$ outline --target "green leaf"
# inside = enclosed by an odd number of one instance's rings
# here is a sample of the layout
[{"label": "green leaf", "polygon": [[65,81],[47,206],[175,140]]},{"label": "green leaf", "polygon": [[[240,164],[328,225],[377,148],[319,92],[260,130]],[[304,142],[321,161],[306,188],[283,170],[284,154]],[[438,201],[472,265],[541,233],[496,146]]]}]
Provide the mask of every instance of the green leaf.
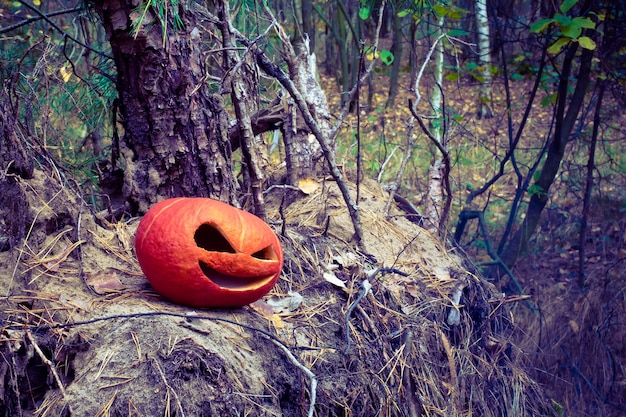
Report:
[{"label": "green leaf", "polygon": [[566,13],[579,1],[577,0],[564,0],[562,4],[560,5],[560,9],[561,13],[565,14]]},{"label": "green leaf", "polygon": [[451,72],[446,75],[445,78],[448,81],[455,82],[459,80],[460,77],[458,72]]},{"label": "green leaf", "polygon": [[573,39],[576,39],[581,35],[582,31],[582,27],[575,25],[573,21],[570,25],[562,26],[561,31],[563,35]]},{"label": "green leaf", "polygon": [[436,14],[441,17],[445,17],[448,13],[448,8],[440,4],[434,4],[432,7]]},{"label": "green leaf", "polygon": [[368,7],[361,7],[359,11],[359,18],[363,20],[367,20],[371,15],[371,9]]},{"label": "green leaf", "polygon": [[583,37],[578,38],[578,41],[581,46],[586,49],[591,50],[595,50],[596,48],[596,43],[590,38],[586,36],[581,36]]},{"label": "green leaf", "polygon": [[388,66],[392,64],[394,60],[394,56],[393,53],[388,50],[381,50],[380,53],[380,58],[383,63]]},{"label": "green leaf", "polygon": [[540,196],[543,194],[543,190],[542,187],[535,184],[533,184],[528,187],[528,194],[532,196],[537,195],[535,196]]},{"label": "green leaf", "polygon": [[595,29],[596,28],[596,24],[592,19],[584,17],[575,17],[573,20],[576,24],[583,28],[591,29]]},{"label": "green leaf", "polygon": [[513,73],[511,76],[511,80],[516,81],[518,81],[524,79],[524,76],[521,74],[517,73]]},{"label": "green leaf", "polygon": [[563,48],[571,42],[571,39],[567,38],[559,38],[555,43],[548,48],[547,52],[553,55],[560,53]]},{"label": "green leaf", "polygon": [[539,33],[545,30],[550,24],[554,22],[554,20],[552,19],[541,19],[535,22],[534,22],[530,29],[531,34],[532,33]]},{"label": "green leaf", "polygon": [[564,26],[568,25],[572,23],[572,18],[568,16],[557,13],[556,15],[555,13],[554,19],[556,23],[560,24],[560,26]]},{"label": "green leaf", "polygon": [[451,29],[447,34],[448,36],[455,37],[467,36],[470,33],[466,31],[461,29]]},{"label": "green leaf", "polygon": [[409,9],[405,9],[397,13],[397,16],[401,18],[406,16],[412,13],[413,12]]},{"label": "green leaf", "polygon": [[554,93],[543,97],[540,103],[542,107],[546,107],[552,104],[552,105],[556,103],[556,99],[557,95],[558,94]]},{"label": "green leaf", "polygon": [[462,11],[459,9],[455,9],[448,12],[448,16],[447,17],[452,20],[459,20],[464,17],[462,16],[464,15]]}]

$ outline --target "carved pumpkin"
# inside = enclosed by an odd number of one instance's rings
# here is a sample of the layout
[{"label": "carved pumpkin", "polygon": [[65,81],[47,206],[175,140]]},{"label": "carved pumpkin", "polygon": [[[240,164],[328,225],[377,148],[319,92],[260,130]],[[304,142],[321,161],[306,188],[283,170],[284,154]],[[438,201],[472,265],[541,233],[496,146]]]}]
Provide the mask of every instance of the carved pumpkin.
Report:
[{"label": "carved pumpkin", "polygon": [[279,277],[283,263],[283,254],[278,238],[266,223],[252,214],[218,201],[207,198],[174,198],[159,202],[148,211],[139,224],[135,239],[135,250],[141,268],[154,289],[162,296],[174,302],[194,307],[233,307],[246,305],[259,299],[273,287]]}]

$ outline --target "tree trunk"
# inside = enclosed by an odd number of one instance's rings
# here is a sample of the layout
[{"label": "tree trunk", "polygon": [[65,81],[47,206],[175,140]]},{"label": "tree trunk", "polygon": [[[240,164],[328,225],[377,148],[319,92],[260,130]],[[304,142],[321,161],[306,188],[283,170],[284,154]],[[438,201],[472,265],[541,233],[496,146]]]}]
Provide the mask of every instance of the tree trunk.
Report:
[{"label": "tree trunk", "polygon": [[390,50],[394,57],[394,61],[392,65],[388,94],[388,98],[386,104],[386,108],[393,108],[395,100],[398,94],[398,87],[400,70],[402,63],[403,41],[404,43],[403,25],[402,18],[398,16],[398,13],[393,13],[393,28],[394,26],[392,46]]},{"label": "tree trunk", "polygon": [[315,21],[313,13],[313,7],[312,0],[302,0],[301,4],[302,26],[302,32],[308,36],[310,49],[313,51],[315,50],[316,40],[316,34]]},{"label": "tree trunk", "polygon": [[[580,57],[580,66],[574,92],[571,96],[567,94],[572,65],[579,47],[576,43],[572,43],[566,52],[559,81],[557,109],[554,137],[548,149],[547,156],[539,177],[534,185],[536,190],[531,196],[523,223],[520,228],[513,236],[504,249],[501,258],[507,266],[512,266],[517,260],[520,255],[526,251],[529,239],[535,232],[539,223],[540,217],[549,197],[549,190],[557,175],[565,153],[566,146],[585,98],[585,94],[590,81],[591,63],[593,56],[593,51],[584,49]],[[567,102],[569,105],[566,111]]]},{"label": "tree trunk", "polygon": [[[135,3],[131,0],[95,0],[94,5],[107,32],[117,69],[117,86],[124,129],[121,151],[125,162],[124,193],[131,213],[144,212],[154,203],[164,198],[178,196],[208,196],[234,204],[236,183],[231,165],[231,150],[228,138],[228,124],[220,96],[211,94],[205,81],[208,75],[206,54],[201,49],[201,45],[209,43],[214,38],[202,29],[207,22],[197,23],[195,12],[182,6],[167,11],[167,21],[163,23],[152,8],[147,9],[142,22]],[[182,28],[176,26],[174,14],[177,10],[182,23]],[[131,29],[137,30],[136,36],[131,35]]]},{"label": "tree trunk", "polygon": [[[328,172],[325,165],[321,148],[311,131],[306,124],[300,112],[296,110],[296,103],[290,97],[288,100],[290,112],[285,114],[284,129],[287,165],[292,167],[288,172],[291,184],[295,185],[296,180]],[[290,48],[285,52],[284,57],[289,68],[290,77],[294,82],[294,84],[301,93],[318,125],[323,136],[330,141],[331,119],[329,106],[325,94],[317,80],[317,70],[316,57],[306,40],[300,45],[300,50],[296,51]],[[328,144],[334,152],[334,140]]]},{"label": "tree trunk", "polygon": [[479,95],[479,103],[478,118],[489,118],[493,117],[493,112],[491,106],[491,86],[492,82],[491,69],[490,44],[489,31],[489,23],[487,9],[487,0],[476,0],[475,5],[475,11],[477,27],[478,49],[478,58],[481,77]]},{"label": "tree trunk", "polygon": [[15,244],[26,235],[28,225],[27,216],[28,207],[23,188],[19,185],[20,180],[32,178],[34,170],[33,162],[34,158],[24,149],[24,142],[16,131],[17,123],[15,115],[10,105],[10,100],[6,90],[3,87],[0,91],[0,228],[0,252],[6,251],[15,248]]},{"label": "tree trunk", "polygon": [[[428,172],[428,189],[424,205],[424,217],[428,219],[427,226],[431,231],[437,232],[441,229],[444,212],[445,199],[444,190],[445,172],[448,170],[443,155],[433,160]],[[442,88],[443,78],[444,50],[443,39],[437,45],[434,53],[435,57],[433,71],[434,83],[431,90],[431,104],[433,109],[432,118],[433,118],[429,128],[433,135],[432,140],[440,144],[447,153],[447,144],[444,140],[443,133],[444,120],[445,116],[443,106]],[[442,29],[445,22],[441,16],[436,24]]]}]

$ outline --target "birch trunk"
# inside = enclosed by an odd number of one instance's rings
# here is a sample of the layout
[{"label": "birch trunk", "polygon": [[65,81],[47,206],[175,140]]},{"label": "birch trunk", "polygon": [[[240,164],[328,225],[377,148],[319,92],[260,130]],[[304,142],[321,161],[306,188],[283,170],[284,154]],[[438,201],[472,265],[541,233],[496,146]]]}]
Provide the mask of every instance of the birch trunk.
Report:
[{"label": "birch trunk", "polygon": [[[425,208],[424,216],[428,219],[427,226],[435,232],[439,230],[444,199],[443,182],[445,167],[442,156],[440,154],[431,165],[428,172],[428,190],[424,210]],[[435,50],[434,71],[434,83],[431,93],[431,105],[433,109],[433,122],[430,127],[435,140],[442,144],[442,127],[443,123],[442,118],[442,95],[441,88],[443,81],[444,49],[443,44],[440,40]],[[440,18],[438,23],[441,28],[444,23],[443,18]]]},{"label": "birch trunk", "polygon": [[489,118],[493,117],[493,111],[491,107],[491,87],[492,81],[491,68],[490,45],[489,22],[487,8],[487,0],[476,0],[475,4],[478,44],[478,62],[480,70],[481,82],[479,93],[478,114],[478,118]]}]

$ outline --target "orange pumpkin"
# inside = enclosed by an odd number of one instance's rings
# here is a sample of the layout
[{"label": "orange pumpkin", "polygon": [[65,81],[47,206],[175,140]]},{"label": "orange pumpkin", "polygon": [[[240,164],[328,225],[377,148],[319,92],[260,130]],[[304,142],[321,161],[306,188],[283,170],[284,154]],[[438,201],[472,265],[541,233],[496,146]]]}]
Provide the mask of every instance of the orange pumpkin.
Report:
[{"label": "orange pumpkin", "polygon": [[233,307],[246,305],[259,299],[273,287],[279,277],[283,263],[283,252],[278,238],[266,223],[252,214],[218,201],[207,198],[175,198],[158,202],[148,211],[139,224],[135,239],[135,251],[141,268],[154,289],[162,296],[176,303],[194,307]]}]

